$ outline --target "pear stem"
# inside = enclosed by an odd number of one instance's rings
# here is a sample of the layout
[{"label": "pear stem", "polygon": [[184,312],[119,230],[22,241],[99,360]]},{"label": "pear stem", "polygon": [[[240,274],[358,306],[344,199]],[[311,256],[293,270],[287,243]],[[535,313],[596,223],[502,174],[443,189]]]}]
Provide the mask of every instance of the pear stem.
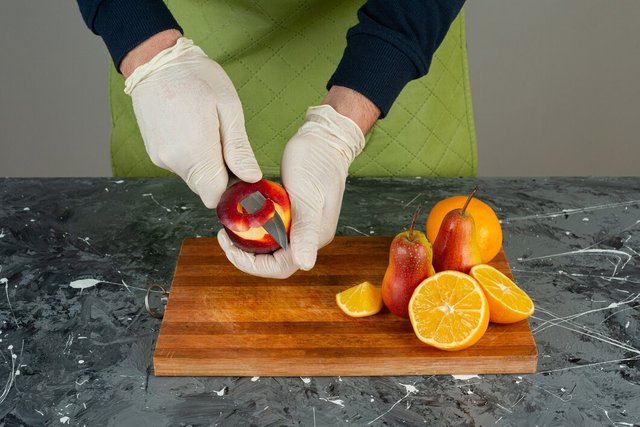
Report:
[{"label": "pear stem", "polygon": [[474,196],[478,190],[478,186],[476,185],[467,199],[464,205],[463,205],[461,213],[464,214],[471,200]]},{"label": "pear stem", "polygon": [[416,210],[413,215],[412,218],[409,230],[409,240],[413,242],[414,231],[417,218],[421,210],[421,205],[418,205]]}]

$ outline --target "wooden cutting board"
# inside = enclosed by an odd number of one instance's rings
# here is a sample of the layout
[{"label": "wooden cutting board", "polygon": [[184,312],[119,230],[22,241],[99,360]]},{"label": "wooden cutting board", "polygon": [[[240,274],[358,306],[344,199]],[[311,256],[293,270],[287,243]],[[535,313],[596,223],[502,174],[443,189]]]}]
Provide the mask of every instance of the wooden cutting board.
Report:
[{"label": "wooden cutting board", "polygon": [[[351,318],[342,313],[335,303],[335,294],[365,280],[380,285],[388,263],[388,252],[392,237],[337,237],[330,245],[320,251],[315,269],[308,272],[299,272],[285,280],[263,279],[240,272],[230,264],[214,238],[186,238],[182,245],[154,355],[155,374],[159,376],[356,376],[454,374],[534,373],[537,365],[537,348],[527,321],[506,325],[491,324],[482,339],[469,349],[456,352],[441,351],[424,344],[415,337],[409,320],[398,318],[385,309],[379,314],[364,318]],[[502,251],[491,264],[511,277],[510,269]]]}]

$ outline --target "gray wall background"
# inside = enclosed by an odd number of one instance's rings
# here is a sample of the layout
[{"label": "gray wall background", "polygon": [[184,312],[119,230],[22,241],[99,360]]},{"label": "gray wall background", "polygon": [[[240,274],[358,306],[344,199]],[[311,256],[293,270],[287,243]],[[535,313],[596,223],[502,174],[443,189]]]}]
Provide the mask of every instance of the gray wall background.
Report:
[{"label": "gray wall background", "polygon": [[[640,143],[637,128],[640,116],[640,0],[469,0],[466,6],[470,70],[479,149],[479,176],[582,175],[639,175]],[[108,144],[110,124],[107,88],[108,55],[101,41],[86,29],[74,1],[28,0],[0,0],[0,176],[110,176]]]}]

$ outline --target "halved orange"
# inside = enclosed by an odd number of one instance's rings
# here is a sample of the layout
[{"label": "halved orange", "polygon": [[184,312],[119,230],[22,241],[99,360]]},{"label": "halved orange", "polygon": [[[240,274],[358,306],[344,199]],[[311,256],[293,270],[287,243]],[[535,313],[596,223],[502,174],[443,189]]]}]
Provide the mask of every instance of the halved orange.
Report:
[{"label": "halved orange", "polygon": [[367,281],[336,294],[336,300],[337,304],[344,313],[352,317],[363,317],[373,315],[377,313],[382,309],[383,303],[380,289]]},{"label": "halved orange", "polygon": [[424,280],[415,290],[409,304],[409,315],[415,333],[420,340],[439,349],[451,351],[465,349],[476,343],[483,336],[487,329],[489,321],[489,305],[482,289],[475,279],[466,274],[448,270],[436,274]]},{"label": "halved orange", "polygon": [[490,312],[490,321],[496,323],[513,323],[527,318],[533,314],[534,310],[534,305],[529,296],[504,274],[492,266],[484,264],[473,266],[469,274],[476,279],[483,289],[488,300]]}]

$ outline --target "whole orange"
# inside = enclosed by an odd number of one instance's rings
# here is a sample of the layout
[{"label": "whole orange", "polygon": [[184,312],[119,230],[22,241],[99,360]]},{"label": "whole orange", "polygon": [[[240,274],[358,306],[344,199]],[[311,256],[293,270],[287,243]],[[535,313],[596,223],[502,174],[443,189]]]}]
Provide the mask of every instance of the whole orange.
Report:
[{"label": "whole orange", "polygon": [[[475,224],[477,241],[480,251],[480,255],[483,263],[487,263],[497,255],[501,248],[502,244],[502,232],[499,220],[493,209],[485,203],[473,197],[466,210],[473,217]],[[453,196],[438,202],[431,210],[427,219],[426,228],[428,241],[434,243],[443,219],[447,213],[454,209],[462,208],[468,196],[459,195],[461,196]]]}]

